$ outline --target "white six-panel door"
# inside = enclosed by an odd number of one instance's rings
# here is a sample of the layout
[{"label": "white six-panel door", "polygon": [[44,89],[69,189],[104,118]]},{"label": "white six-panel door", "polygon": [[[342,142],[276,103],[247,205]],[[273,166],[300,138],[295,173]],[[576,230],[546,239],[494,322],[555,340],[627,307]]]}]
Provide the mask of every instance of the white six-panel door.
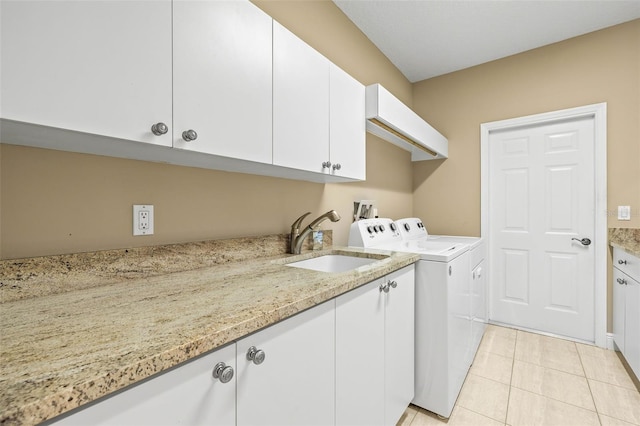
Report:
[{"label": "white six-panel door", "polygon": [[584,245],[577,240],[584,238],[594,239],[595,232],[594,127],[593,116],[491,132],[489,139],[489,203],[491,282],[491,320],[583,340],[594,341],[594,245]]}]

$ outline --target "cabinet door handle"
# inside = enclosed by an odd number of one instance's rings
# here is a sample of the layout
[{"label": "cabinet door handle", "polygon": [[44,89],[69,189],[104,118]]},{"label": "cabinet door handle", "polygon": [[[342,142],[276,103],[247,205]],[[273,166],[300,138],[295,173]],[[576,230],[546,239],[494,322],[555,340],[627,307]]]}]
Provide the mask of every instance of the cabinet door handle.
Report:
[{"label": "cabinet door handle", "polygon": [[187,142],[191,141],[196,140],[198,136],[196,131],[189,129],[191,130],[183,131],[182,136],[183,140],[187,141]]},{"label": "cabinet door handle", "polygon": [[622,265],[626,265],[627,264],[627,260],[625,260],[619,259],[618,262],[618,264]]},{"label": "cabinet door handle", "polygon": [[248,350],[247,355],[246,354],[247,360],[251,361],[256,365],[258,365],[264,362],[266,355],[264,351],[256,348],[255,346],[251,346]]},{"label": "cabinet door handle", "polygon": [[151,129],[153,134],[157,136],[165,135],[168,131],[168,127],[165,123],[161,122],[152,125]]},{"label": "cabinet door handle", "polygon": [[342,169],[341,168],[341,164],[339,163],[337,163],[332,166],[332,167],[334,171]]},{"label": "cabinet door handle", "polygon": [[218,379],[222,383],[228,383],[232,379],[234,375],[234,371],[232,367],[227,365],[223,362],[219,362],[214,367],[212,375],[214,379]]},{"label": "cabinet door handle", "polygon": [[388,283],[380,284],[379,288],[380,292],[388,293],[389,291],[389,283],[387,282]]},{"label": "cabinet door handle", "polygon": [[325,168],[330,168],[332,165],[333,164],[329,161],[326,161],[322,163],[323,170]]},{"label": "cabinet door handle", "polygon": [[396,287],[397,289],[397,282],[395,281],[390,281],[389,283],[390,287],[395,289]]},{"label": "cabinet door handle", "polygon": [[627,281],[626,280],[621,278],[617,278],[617,280],[616,280],[619,284],[623,285],[627,285]]}]

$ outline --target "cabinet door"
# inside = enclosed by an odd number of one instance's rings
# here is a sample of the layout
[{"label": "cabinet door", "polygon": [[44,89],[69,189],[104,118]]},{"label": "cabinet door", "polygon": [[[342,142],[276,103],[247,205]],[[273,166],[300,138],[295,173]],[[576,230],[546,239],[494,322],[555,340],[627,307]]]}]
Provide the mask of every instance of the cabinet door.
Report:
[{"label": "cabinet door", "polygon": [[317,172],[329,171],[323,167],[323,162],[329,162],[329,60],[316,51],[281,25],[274,21],[273,26],[273,161],[275,165]]},{"label": "cabinet door", "polygon": [[335,65],[331,63],[330,72],[330,148],[331,174],[362,180],[366,179],[366,157],[365,140],[366,136],[365,101],[365,86]]},{"label": "cabinet door", "polygon": [[236,354],[235,344],[231,344],[137,385],[53,423],[57,425],[147,425],[151,426],[162,425],[235,425],[235,403],[236,381],[235,375],[228,383],[223,383],[212,377],[213,368],[219,363],[223,362],[234,369]]},{"label": "cabinet door", "polygon": [[471,285],[470,289],[471,305],[471,332],[472,336],[471,341],[471,361],[476,353],[486,328],[486,285],[485,262],[484,260],[474,268],[471,273]]},{"label": "cabinet door", "polygon": [[[333,424],[335,420],[335,403],[334,398],[335,386],[335,299],[294,316],[238,341],[237,346],[238,387],[237,392],[237,425],[324,425]],[[251,346],[264,351],[265,357],[263,362],[257,365],[246,357]]]},{"label": "cabinet door", "polygon": [[336,300],[336,425],[382,425],[384,420],[384,372],[385,365],[384,341],[385,327],[384,323],[385,293],[380,291],[380,285],[384,280],[377,280],[340,296]]},{"label": "cabinet door", "polygon": [[[201,152],[265,163],[272,162],[272,19],[248,0],[236,1],[207,1],[175,0],[174,5],[174,130],[173,135],[174,147]],[[197,139],[188,142],[183,139],[182,132],[193,129],[197,134]]]},{"label": "cabinet door", "polygon": [[624,356],[628,363],[635,373],[637,377],[640,377],[640,282],[633,279],[628,278],[628,283],[625,287],[626,295],[625,324],[625,351]]},{"label": "cabinet door", "polygon": [[1,47],[2,55],[1,72],[2,114],[3,118],[112,137],[167,146],[171,146],[171,131],[156,137],[151,130],[152,125],[160,121],[171,127],[171,1],[4,1],[0,3],[1,11]]},{"label": "cabinet door", "polygon": [[389,282],[398,284],[394,289],[393,285],[386,297],[385,322],[385,425],[395,425],[404,412],[414,396],[414,323],[415,289],[414,266],[412,265],[390,274],[387,278]]},{"label": "cabinet door", "polygon": [[628,282],[630,278],[618,269],[613,267],[613,338],[616,345],[623,354],[625,353],[625,325],[626,287],[625,282]]}]

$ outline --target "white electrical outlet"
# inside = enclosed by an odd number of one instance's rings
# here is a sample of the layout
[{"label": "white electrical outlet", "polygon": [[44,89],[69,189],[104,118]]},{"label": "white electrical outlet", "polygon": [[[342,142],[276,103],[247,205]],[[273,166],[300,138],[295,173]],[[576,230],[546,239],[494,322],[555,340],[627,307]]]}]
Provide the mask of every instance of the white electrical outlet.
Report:
[{"label": "white electrical outlet", "polygon": [[630,206],[618,206],[618,220],[630,220],[631,218]]},{"label": "white electrical outlet", "polygon": [[133,205],[133,236],[142,235],[154,235],[154,205]]}]

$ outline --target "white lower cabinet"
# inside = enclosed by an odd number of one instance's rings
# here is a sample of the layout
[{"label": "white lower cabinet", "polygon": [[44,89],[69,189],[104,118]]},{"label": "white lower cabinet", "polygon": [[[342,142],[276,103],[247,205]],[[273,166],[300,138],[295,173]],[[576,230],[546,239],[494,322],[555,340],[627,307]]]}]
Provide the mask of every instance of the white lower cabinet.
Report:
[{"label": "white lower cabinet", "polygon": [[414,382],[414,266],[411,265],[245,337],[212,352],[101,400],[71,414],[62,416],[51,423],[58,425],[297,425],[395,425],[413,398]]},{"label": "white lower cabinet", "polygon": [[336,425],[395,425],[413,398],[414,390],[414,267],[410,266],[338,297],[336,301]]},{"label": "white lower cabinet", "polygon": [[[238,387],[237,396],[237,425],[329,425],[334,423],[335,408],[334,404],[335,308],[335,300],[331,300],[238,341],[237,346]],[[253,346],[256,356],[248,356]]]},{"label": "white lower cabinet", "polygon": [[614,342],[637,377],[640,378],[640,259],[614,247],[613,262],[613,326]]},{"label": "white lower cabinet", "polygon": [[230,370],[222,370],[230,366],[235,371],[236,345],[231,344],[206,355],[186,363],[179,367],[136,385],[53,423],[57,425],[112,425],[116,426],[133,425],[139,426],[146,425],[152,426],[161,425],[234,425],[236,420],[235,415],[236,379],[235,374],[226,384],[212,376],[214,367],[220,363],[225,363],[220,371],[224,377],[228,379]]}]

